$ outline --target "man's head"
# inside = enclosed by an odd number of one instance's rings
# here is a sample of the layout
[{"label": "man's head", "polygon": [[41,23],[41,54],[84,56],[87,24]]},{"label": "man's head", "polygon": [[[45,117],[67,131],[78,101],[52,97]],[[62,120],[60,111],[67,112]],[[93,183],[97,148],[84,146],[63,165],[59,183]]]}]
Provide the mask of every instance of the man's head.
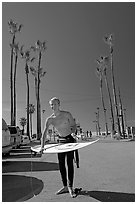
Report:
[{"label": "man's head", "polygon": [[60,100],[56,97],[52,98],[49,102],[50,106],[52,109],[54,111],[58,110],[60,105]]}]

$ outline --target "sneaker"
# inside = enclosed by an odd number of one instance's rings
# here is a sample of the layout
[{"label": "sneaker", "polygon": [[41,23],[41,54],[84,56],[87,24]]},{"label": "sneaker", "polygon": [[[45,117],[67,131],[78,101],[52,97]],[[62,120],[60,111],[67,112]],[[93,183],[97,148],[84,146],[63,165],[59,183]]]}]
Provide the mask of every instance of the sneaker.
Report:
[{"label": "sneaker", "polygon": [[57,195],[65,193],[68,193],[69,191],[68,192],[68,188],[69,187],[65,186],[64,187],[60,189],[60,190],[56,192],[56,196]]}]

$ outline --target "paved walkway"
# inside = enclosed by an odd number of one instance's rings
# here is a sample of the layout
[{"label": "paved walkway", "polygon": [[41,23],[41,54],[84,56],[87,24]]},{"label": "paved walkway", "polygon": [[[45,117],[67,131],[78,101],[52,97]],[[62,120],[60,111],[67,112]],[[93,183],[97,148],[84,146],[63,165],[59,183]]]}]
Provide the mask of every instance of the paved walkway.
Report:
[{"label": "paved walkway", "polygon": [[45,154],[41,157],[35,157],[31,158],[31,156],[27,154],[23,156],[12,156],[3,161],[3,178],[2,182],[3,192],[2,196],[4,201],[10,201],[14,202],[16,201],[39,202],[109,202],[118,202],[134,201],[135,197],[135,142],[110,142],[104,140],[92,145],[79,150],[80,154],[80,167],[78,170],[75,165],[75,180],[74,185],[78,188],[82,188],[81,193],[75,198],[71,198],[68,193],[60,195],[55,195],[55,193],[62,185],[59,172],[57,160],[57,156],[54,154]]}]

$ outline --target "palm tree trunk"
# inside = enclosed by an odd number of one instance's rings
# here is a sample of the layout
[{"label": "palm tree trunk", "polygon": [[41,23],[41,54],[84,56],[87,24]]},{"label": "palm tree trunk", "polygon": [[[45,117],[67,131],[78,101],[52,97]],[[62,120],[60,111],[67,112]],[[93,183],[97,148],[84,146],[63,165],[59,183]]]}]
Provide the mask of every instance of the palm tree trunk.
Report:
[{"label": "palm tree trunk", "polygon": [[116,116],[117,120],[118,132],[121,137],[120,121],[119,120],[118,106],[117,103],[116,91],[115,84],[114,74],[113,63],[113,49],[114,48],[110,47],[111,62],[111,69],[112,81],[113,95],[115,108]]},{"label": "palm tree trunk", "polygon": [[16,75],[17,65],[18,57],[16,53],[15,59],[15,63],[14,76],[14,118],[13,123],[15,127],[16,125]]},{"label": "palm tree trunk", "polygon": [[30,140],[29,126],[29,85],[28,72],[28,66],[26,62],[26,68],[25,66],[26,71],[26,75],[27,89],[27,134],[29,137]]},{"label": "palm tree trunk", "polygon": [[30,125],[31,137],[32,139],[32,113],[30,113]]},{"label": "palm tree trunk", "polygon": [[[10,81],[11,95],[11,125],[14,125],[14,120],[13,122],[14,117],[13,110],[14,112],[13,105],[14,105],[13,102],[13,48],[11,48],[11,64],[10,77]],[[14,44],[15,40],[15,35],[13,35],[12,44]]]},{"label": "palm tree trunk", "polygon": [[125,137],[125,132],[124,121],[123,112],[123,108],[120,94],[120,88],[119,90],[119,94],[120,108],[120,112],[121,120],[122,132],[124,139]]},{"label": "palm tree trunk", "polygon": [[38,89],[37,104],[37,129],[38,139],[42,138],[41,137],[41,116],[40,101],[40,96],[39,98],[40,92],[40,78],[39,73],[41,62],[41,55],[42,57],[41,52],[39,52],[39,57],[38,70],[38,74],[37,78],[38,80],[37,81],[38,85]]},{"label": "palm tree trunk", "polygon": [[107,77],[106,73],[104,76],[105,76],[106,87],[107,87],[109,99],[110,106],[110,110],[112,119],[112,135],[116,134],[115,133],[115,125],[114,120],[113,107],[111,97],[109,86],[107,78]]},{"label": "palm tree trunk", "polygon": [[99,111],[99,106],[97,109],[97,119],[98,131],[99,135],[101,135],[101,132],[99,131],[101,131],[99,118],[100,117],[99,114],[100,116]]},{"label": "palm tree trunk", "polygon": [[106,135],[108,135],[108,129],[106,115],[106,110],[104,102],[103,94],[102,85],[102,78],[101,76],[100,83],[100,87],[101,99],[103,107],[104,112],[105,126],[106,131]]},{"label": "palm tree trunk", "polygon": [[23,127],[22,133],[24,136],[24,125]]},{"label": "palm tree trunk", "polygon": [[37,80],[38,82],[37,77],[35,77],[35,89],[36,97],[37,107],[36,105],[37,108],[37,112],[36,110],[37,116],[37,139],[39,139],[38,136],[38,84]]}]

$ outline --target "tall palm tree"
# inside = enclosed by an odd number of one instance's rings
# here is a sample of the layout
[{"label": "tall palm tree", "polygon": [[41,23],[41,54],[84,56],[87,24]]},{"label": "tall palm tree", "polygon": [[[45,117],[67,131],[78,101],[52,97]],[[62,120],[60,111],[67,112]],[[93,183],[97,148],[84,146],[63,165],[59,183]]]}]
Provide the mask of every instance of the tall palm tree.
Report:
[{"label": "tall palm tree", "polygon": [[19,49],[19,43],[13,43],[15,44],[10,44],[11,49],[13,49],[13,53],[15,56],[14,72],[13,83],[13,100],[14,98],[13,103],[13,125],[16,126],[16,76],[17,70],[18,56],[20,50]]},{"label": "tall palm tree", "polygon": [[111,96],[110,91],[108,80],[107,75],[107,71],[109,59],[110,58],[106,56],[106,57],[101,56],[100,65],[101,63],[104,78],[105,80],[107,90],[109,98],[110,110],[111,117],[112,131],[112,135],[116,134],[115,133],[115,124],[114,120],[113,107]]},{"label": "tall palm tree", "polygon": [[124,139],[125,137],[125,132],[124,119],[123,107],[120,93],[120,88],[118,88],[119,92],[119,100],[120,110],[120,114],[119,114],[121,118],[121,130],[123,131],[121,131],[123,135]]},{"label": "tall palm tree", "polygon": [[93,123],[95,123],[96,127],[96,133],[98,136],[98,123],[97,125],[98,121],[96,120],[94,120]]},{"label": "tall palm tree", "polygon": [[28,63],[30,62],[34,62],[32,61],[36,58],[31,58],[30,55],[30,50],[23,51],[23,47],[22,45],[20,52],[20,53],[22,57],[25,61],[25,70],[26,76],[27,90],[27,134],[30,138],[29,127],[29,96],[30,98],[29,91],[29,68],[30,68]]},{"label": "tall palm tree", "polygon": [[99,119],[99,107],[97,107],[97,117],[98,125],[99,135],[101,135],[100,129],[101,130]]},{"label": "tall palm tree", "polygon": [[24,136],[24,128],[27,123],[27,119],[25,117],[21,117],[19,121],[21,126],[23,127],[22,133]]},{"label": "tall palm tree", "polygon": [[[13,65],[14,49],[12,45],[11,50],[11,55],[10,59],[11,57],[10,66],[10,81],[11,97],[11,125],[14,125],[14,120],[15,122],[14,117],[14,105],[13,98],[14,100],[13,95]],[[16,33],[20,32],[22,27],[22,24],[19,25],[12,20],[11,19],[8,23],[9,27],[9,31],[12,36],[12,40],[11,44],[14,45],[15,41]]]},{"label": "tall palm tree", "polygon": [[106,135],[108,135],[108,127],[107,123],[106,110],[104,101],[103,90],[103,77],[102,66],[100,64],[100,60],[97,60],[97,62],[99,65],[100,66],[96,68],[97,74],[99,78],[100,82],[100,91],[102,104],[103,108],[104,114],[105,123]]},{"label": "tall palm tree", "polygon": [[31,137],[32,139],[32,115],[35,111],[35,105],[33,104],[29,104],[29,108],[30,120],[30,127]]},{"label": "tall palm tree", "polygon": [[41,113],[40,96],[40,89],[41,77],[44,77],[46,73],[47,72],[42,70],[44,69],[41,67],[42,55],[46,50],[47,49],[45,40],[43,43],[38,40],[35,45],[36,46],[31,46],[31,48],[33,51],[38,53],[38,66],[37,68],[31,67],[30,69],[32,74],[33,74],[35,81],[36,98],[37,102],[37,136],[38,138],[36,139],[40,139],[41,137]]},{"label": "tall palm tree", "polygon": [[119,135],[121,136],[121,132],[120,125],[119,117],[118,106],[117,102],[116,89],[115,83],[114,70],[113,54],[114,49],[113,48],[113,36],[111,33],[109,36],[105,36],[104,38],[104,42],[109,45],[110,51],[111,68],[112,86],[113,92],[113,96],[115,108],[117,122],[118,130]]}]

